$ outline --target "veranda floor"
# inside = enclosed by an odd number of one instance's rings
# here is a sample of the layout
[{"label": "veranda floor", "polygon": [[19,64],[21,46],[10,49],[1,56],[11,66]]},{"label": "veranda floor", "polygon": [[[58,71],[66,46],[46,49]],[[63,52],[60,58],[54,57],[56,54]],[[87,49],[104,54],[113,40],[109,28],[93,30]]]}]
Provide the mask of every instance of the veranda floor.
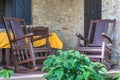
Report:
[{"label": "veranda floor", "polygon": [[[13,75],[12,76],[10,79],[6,79],[9,80],[43,80],[42,77],[45,73],[46,74],[47,73],[42,72],[39,70],[37,71],[36,71],[25,73],[16,73]],[[110,74],[114,74],[119,72],[120,71],[120,67],[115,67],[111,69],[107,72]],[[0,80],[6,80],[4,78],[0,78]],[[0,68],[2,69],[2,65]]]}]

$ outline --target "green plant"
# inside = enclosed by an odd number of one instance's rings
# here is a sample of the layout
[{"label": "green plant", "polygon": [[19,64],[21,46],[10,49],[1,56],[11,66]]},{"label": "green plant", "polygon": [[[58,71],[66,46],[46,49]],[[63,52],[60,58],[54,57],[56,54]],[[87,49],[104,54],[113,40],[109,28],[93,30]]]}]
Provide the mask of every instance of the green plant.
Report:
[{"label": "green plant", "polygon": [[113,80],[120,80],[120,70],[119,73],[115,74],[113,78]]},{"label": "green plant", "polygon": [[1,69],[0,72],[0,77],[4,77],[6,79],[11,77],[12,74],[13,76],[14,72],[15,71],[5,69]]},{"label": "green plant", "polygon": [[52,55],[50,56],[45,60],[43,65],[44,65],[42,69],[42,71],[47,71],[47,74],[42,77],[46,78],[48,80],[105,80],[105,78],[107,75],[106,73],[107,71],[104,65],[98,62],[91,62],[87,56],[82,54],[80,54],[80,52],[73,50],[64,51],[62,50],[57,51],[59,52],[59,56]]}]

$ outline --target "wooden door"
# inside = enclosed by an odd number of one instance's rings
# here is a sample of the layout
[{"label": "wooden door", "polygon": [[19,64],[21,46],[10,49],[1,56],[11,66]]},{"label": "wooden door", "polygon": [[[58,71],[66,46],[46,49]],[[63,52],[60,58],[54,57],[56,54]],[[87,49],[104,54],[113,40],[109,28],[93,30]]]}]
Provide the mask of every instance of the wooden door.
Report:
[{"label": "wooden door", "polygon": [[[91,20],[100,19],[101,19],[101,4],[102,0],[84,0],[84,34],[86,38],[88,35],[89,25]],[[91,31],[93,32],[92,35],[94,38],[94,29]],[[91,40],[92,42],[92,39]]]}]

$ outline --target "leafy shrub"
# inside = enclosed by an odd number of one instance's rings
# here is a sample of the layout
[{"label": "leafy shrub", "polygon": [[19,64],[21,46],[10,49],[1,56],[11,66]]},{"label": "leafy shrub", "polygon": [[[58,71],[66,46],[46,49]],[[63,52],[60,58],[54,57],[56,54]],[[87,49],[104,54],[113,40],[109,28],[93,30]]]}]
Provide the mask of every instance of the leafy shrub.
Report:
[{"label": "leafy shrub", "polygon": [[120,80],[120,70],[119,73],[115,74],[115,77],[114,75],[113,80]]},{"label": "leafy shrub", "polygon": [[64,51],[62,50],[57,51],[59,52],[59,55],[58,56],[52,55],[50,56],[45,60],[43,65],[44,65],[42,69],[42,71],[47,71],[47,73],[48,74],[44,75],[44,79],[45,78],[48,80],[105,80],[105,78],[107,75],[106,73],[107,71],[104,65],[98,62],[91,62],[89,58],[86,55],[80,54],[80,52],[73,50]]}]

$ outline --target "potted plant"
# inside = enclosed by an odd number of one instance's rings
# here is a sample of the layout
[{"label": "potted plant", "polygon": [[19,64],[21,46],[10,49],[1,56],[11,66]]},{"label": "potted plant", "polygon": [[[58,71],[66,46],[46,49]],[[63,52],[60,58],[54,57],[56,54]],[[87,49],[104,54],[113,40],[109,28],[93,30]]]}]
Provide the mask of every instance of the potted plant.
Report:
[{"label": "potted plant", "polygon": [[107,71],[104,65],[98,62],[91,62],[89,58],[85,55],[84,54],[80,54],[80,52],[73,50],[68,50],[66,51],[60,50],[58,51],[59,55],[58,56],[54,55],[50,55],[44,62],[43,66],[42,71],[46,71],[47,73],[47,74],[43,76],[46,80],[105,80],[106,75],[107,76],[106,72],[107,74]]}]

